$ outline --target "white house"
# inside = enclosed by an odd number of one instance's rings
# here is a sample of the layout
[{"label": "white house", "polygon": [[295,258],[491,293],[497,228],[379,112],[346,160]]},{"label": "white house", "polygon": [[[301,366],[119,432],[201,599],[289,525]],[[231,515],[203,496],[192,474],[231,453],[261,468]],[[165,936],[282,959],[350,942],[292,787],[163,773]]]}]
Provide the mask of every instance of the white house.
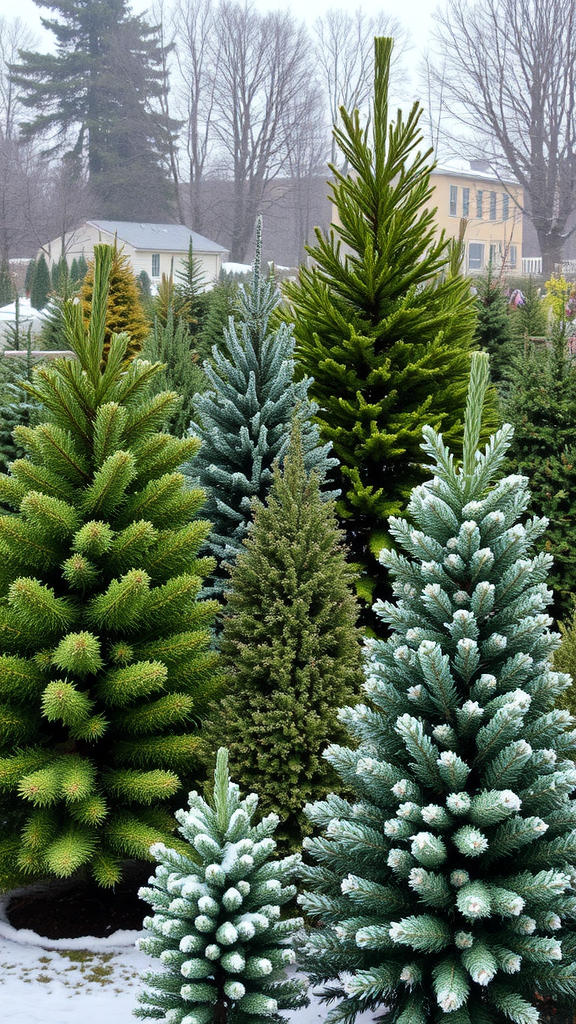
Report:
[{"label": "white house", "polygon": [[[181,269],[183,258],[187,256],[191,240],[194,257],[202,271],[206,289],[218,279],[223,261],[227,254],[227,249],[182,225],[96,220],[89,220],[74,230],[67,232],[64,238],[64,250],[68,265],[83,255],[87,260],[92,257],[95,244],[101,243],[115,244],[127,256],[136,276],[145,271],[153,282],[158,284],[163,274],[168,277]],[[62,238],[58,237],[41,248],[50,266],[59,261],[62,253]]]}]

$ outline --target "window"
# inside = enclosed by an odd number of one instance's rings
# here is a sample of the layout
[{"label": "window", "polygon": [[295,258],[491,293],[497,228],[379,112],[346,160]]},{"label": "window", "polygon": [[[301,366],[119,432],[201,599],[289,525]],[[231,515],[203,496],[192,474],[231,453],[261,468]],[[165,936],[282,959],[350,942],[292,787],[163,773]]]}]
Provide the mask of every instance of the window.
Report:
[{"label": "window", "polygon": [[490,192],[489,213],[489,220],[497,220],[497,196],[496,192],[492,191]]},{"label": "window", "polygon": [[508,248],[508,253],[507,264],[510,269],[515,269],[517,266],[517,245],[510,245]]},{"label": "window", "polygon": [[151,274],[152,278],[160,278],[160,254],[156,253],[152,255],[152,267]]},{"label": "window", "polygon": [[493,268],[496,263],[496,259],[499,253],[499,245],[496,243],[491,243],[489,253],[490,253],[489,258],[490,263]]},{"label": "window", "polygon": [[458,187],[451,184],[450,189],[450,199],[449,206],[450,216],[457,216],[457,209]]},{"label": "window", "polygon": [[465,187],[462,190],[462,215],[465,219],[469,216],[470,202],[470,189]]},{"label": "window", "polygon": [[507,220],[509,217],[509,195],[505,193],[502,197],[502,214],[503,220]]},{"label": "window", "polygon": [[476,195],[476,214],[477,218],[483,218],[483,190],[477,190]]},{"label": "window", "polygon": [[473,271],[482,271],[484,264],[484,243],[470,242],[468,246],[468,270]]}]

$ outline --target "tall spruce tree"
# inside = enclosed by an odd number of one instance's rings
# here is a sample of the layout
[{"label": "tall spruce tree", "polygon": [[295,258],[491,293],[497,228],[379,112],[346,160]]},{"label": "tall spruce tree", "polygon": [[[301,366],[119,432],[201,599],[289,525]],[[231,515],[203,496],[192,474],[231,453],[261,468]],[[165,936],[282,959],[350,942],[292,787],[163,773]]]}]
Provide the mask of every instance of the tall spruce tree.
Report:
[{"label": "tall spruce tree", "polygon": [[536,347],[527,341],[523,344],[522,353],[513,366],[509,385],[503,395],[503,414],[515,429],[508,455],[508,471],[525,474],[529,481],[531,497],[530,511],[546,515],[549,523],[540,544],[555,557],[550,579],[554,589],[553,613],[557,619],[565,619],[571,612],[576,585],[576,370],[561,330],[550,347]]},{"label": "tall spruce tree", "polygon": [[140,948],[161,960],[162,972],[147,972],[142,978],[149,987],[139,997],[143,1006],[134,1011],[136,1017],[191,1024],[261,1024],[262,1020],[282,1024],[287,1020],[278,1012],[307,1004],[305,981],[287,977],[285,968],[296,960],[289,942],[304,922],[289,915],[280,920],[281,909],[293,899],[297,888],[290,884],[297,871],[300,855],[274,859],[275,842],[273,836],[278,820],[274,814],[253,823],[259,798],[254,792],[241,800],[238,786],[229,779],[226,748],[218,749],[212,799],[207,802],[195,791],[189,795],[189,810],[178,811],[179,829],[188,844],[187,855],[158,844],[151,851],[160,860],[154,876],[140,894],[156,912],[144,922],[150,934],[139,941]]},{"label": "tall spruce tree", "polygon": [[269,319],[281,300],[273,281],[263,276],[261,264],[261,222],[259,218],[253,276],[250,284],[239,289],[238,313],[239,327],[231,316],[224,334],[225,351],[213,348],[213,361],[203,363],[210,388],[194,397],[195,418],[190,427],[204,443],[193,465],[183,470],[207,492],[206,516],[214,523],[208,546],[219,564],[213,579],[214,592],[222,591],[227,577],[223,563],[232,563],[241,547],[251,518],[252,498],[264,498],[270,486],[274,461],[284,456],[288,446],[294,417],[300,424],[305,465],[308,470],[316,468],[323,477],[336,463],[328,457],[329,444],[319,447],[319,428],[311,422],[317,407],[308,400],[309,380],[294,382],[293,339],[291,329],[284,324],[272,330]]},{"label": "tall spruce tree", "polygon": [[43,252],[34,265],[34,270],[31,284],[30,301],[33,308],[40,310],[46,306],[51,288],[51,280],[49,268]]},{"label": "tall spruce tree", "polygon": [[277,464],[266,505],[255,501],[254,523],[232,570],[221,648],[228,691],[208,730],[208,738],[227,744],[234,773],[242,789],[258,788],[263,811],[277,813],[282,824],[278,833],[285,846],[300,846],[302,834],[309,831],[302,808],[306,801],[324,796],[338,781],[321,754],[328,743],[342,739],[345,733],[337,718],[337,707],[359,698],[361,686],[361,632],[356,625],[357,607],[352,592],[354,574],[346,560],[333,502],[323,501],[317,475],[305,471],[299,428],[295,426],[282,470]]},{"label": "tall spruce tree", "polygon": [[434,478],[414,490],[408,506],[410,521],[393,517],[390,528],[405,554],[389,551],[381,557],[394,578],[395,601],[381,604],[378,612],[394,631],[387,641],[369,641],[367,693],[371,704],[342,712],[356,742],[353,748],[332,747],[327,756],[354,795],[349,801],[333,797],[309,807],[308,814],[325,835],[305,842],[314,864],[304,869],[309,891],[300,899],[305,910],[324,924],[308,937],[307,960],[313,981],[333,981],[328,990],[344,999],[327,1019],[351,1022],[360,1010],[386,1008],[393,1024],[510,1024],[538,1024],[535,994],[574,997],[575,916],[576,803],[569,798],[576,786],[574,719],[554,705],[570,678],[553,672],[549,658],[559,640],[545,611],[551,596],[544,582],[552,558],[533,552],[533,541],[544,531],[544,519],[520,520],[529,500],[525,477],[498,478],[512,431],[508,424],[492,437],[482,453],[477,450],[484,388],[489,375],[485,355],[474,357],[461,466],[431,426],[424,429],[424,449]]},{"label": "tall spruce tree", "polygon": [[366,569],[359,592],[369,602],[382,594],[386,573],[376,560],[381,549],[390,544],[387,517],[404,511],[412,487],[423,479],[419,444],[423,425],[429,421],[451,440],[459,440],[476,316],[468,282],[460,276],[457,254],[444,234],[437,236],[434,219],[431,151],[417,152],[422,140],[419,124],[421,111],[416,103],[405,120],[400,110],[391,124],[388,117],[388,88],[392,39],[376,38],[374,96],[369,128],[362,128],[359,113],[341,110],[342,126],[333,132],[349,174],[332,167],[335,183],[331,186],[336,221],[327,237],[317,230],[317,244],[309,249],[312,267],[301,267],[299,281],[284,286],[294,324],[297,365],[313,379],[309,395],[320,405],[317,417],[323,441],[330,441],[339,461],[338,484],[342,492],[339,509],[353,558]]},{"label": "tall spruce tree", "polygon": [[81,305],[71,303],[65,308],[68,339],[78,358],[51,362],[35,371],[30,391],[51,418],[32,428],[18,428],[17,437],[29,457],[14,461],[9,474],[0,476],[0,499],[8,511],[0,519],[0,818],[5,823],[0,844],[0,873],[6,875],[16,866],[23,877],[53,875],[64,877],[89,870],[100,885],[111,886],[119,879],[125,859],[147,860],[151,842],[168,839],[174,824],[165,804],[181,785],[193,781],[198,772],[198,724],[207,705],[219,692],[209,628],[216,611],[215,602],[197,602],[202,576],[211,563],[196,556],[209,525],[195,516],[205,499],[201,491],[186,490],[176,468],[198,448],[197,439],[177,439],[159,430],[177,398],[172,392],[147,397],[158,366],[125,360],[131,341],[126,334],[112,336],[107,360],[103,360],[108,284],[113,252],[105,245],[96,249],[92,313],[86,330]]},{"label": "tall spruce tree", "polygon": [[132,14],[126,0],[73,1],[67,0],[35,0],[38,7],[49,10],[52,16],[42,18],[43,27],[53,34],[57,45],[53,53],[21,51],[19,64],[11,68],[22,102],[31,112],[31,120],[22,126],[25,139],[45,138],[49,152],[64,152],[80,177],[86,167],[91,191],[98,202],[99,215],[110,219],[164,221],[173,213],[173,186],[162,162],[177,124],[151,107],[165,89],[164,72],[166,52],[160,41],[158,30]]},{"label": "tall spruce tree", "polygon": [[510,376],[518,351],[518,342],[514,335],[511,312],[501,282],[495,278],[490,264],[486,276],[476,279],[477,291],[477,319],[475,339],[479,347],[489,355],[492,380],[497,383]]}]

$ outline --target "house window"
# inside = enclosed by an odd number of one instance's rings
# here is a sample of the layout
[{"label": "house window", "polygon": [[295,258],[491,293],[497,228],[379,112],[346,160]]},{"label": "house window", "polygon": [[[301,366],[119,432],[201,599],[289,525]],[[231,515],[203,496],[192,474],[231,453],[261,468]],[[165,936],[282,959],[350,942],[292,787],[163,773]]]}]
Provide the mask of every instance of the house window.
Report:
[{"label": "house window", "polygon": [[491,243],[489,252],[490,252],[489,258],[491,266],[494,267],[496,263],[496,259],[499,251],[499,247],[497,243]]},{"label": "house window", "polygon": [[465,187],[462,190],[462,215],[465,219],[469,216],[470,202],[470,189]]},{"label": "house window", "polygon": [[154,253],[152,256],[152,261],[151,278],[160,278],[160,254]]},{"label": "house window", "polygon": [[477,190],[476,195],[476,214],[477,218],[483,218],[483,190]]},{"label": "house window", "polygon": [[481,271],[484,266],[484,243],[470,242],[468,246],[468,270],[473,271]]},{"label": "house window", "polygon": [[508,248],[508,254],[507,263],[509,268],[514,270],[517,266],[517,245],[510,245]]},{"label": "house window", "polygon": [[490,192],[489,215],[489,220],[497,220],[497,196],[496,192],[492,191]]},{"label": "house window", "polygon": [[502,197],[502,214],[503,220],[507,220],[509,217],[509,195],[505,193]]},{"label": "house window", "polygon": [[457,216],[457,207],[458,187],[451,184],[450,189],[450,200],[449,204],[450,216]]}]

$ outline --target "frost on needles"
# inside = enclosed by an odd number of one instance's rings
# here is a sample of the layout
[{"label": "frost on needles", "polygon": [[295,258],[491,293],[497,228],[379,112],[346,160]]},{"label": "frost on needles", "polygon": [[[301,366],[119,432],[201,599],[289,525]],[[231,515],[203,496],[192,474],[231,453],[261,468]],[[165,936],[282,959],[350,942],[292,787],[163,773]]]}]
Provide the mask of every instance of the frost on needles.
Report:
[{"label": "frost on needles", "polygon": [[274,813],[253,823],[259,799],[254,792],[241,800],[238,786],[229,779],[227,749],[218,750],[212,801],[206,802],[196,791],[189,795],[189,809],[177,812],[180,830],[188,845],[188,856],[158,843],[151,848],[159,863],[148,887],[140,890],[140,896],[153,906],[154,914],[143,922],[149,934],[139,942],[140,948],[161,960],[161,972],[148,971],[142,978],[149,987],[140,996],[141,1007],[134,1011],[137,1017],[159,1019],[174,1024],[261,1024],[263,1018],[278,1024],[284,1020],[279,1011],[307,1004],[304,982],[286,977],[285,968],[296,959],[289,940],[302,925],[301,918],[281,917],[281,909],[294,898],[297,889],[291,883],[300,860],[300,854],[274,860],[276,844],[272,836],[280,819]]},{"label": "frost on needles", "polygon": [[545,582],[552,561],[546,553],[534,554],[533,545],[547,524],[540,518],[520,522],[529,500],[525,477],[497,478],[512,432],[505,425],[480,453],[477,449],[483,396],[489,374],[485,355],[474,356],[466,417],[463,464],[457,465],[435,430],[425,427],[423,448],[432,461],[433,479],[414,490],[408,509],[410,520],[392,519],[391,528],[401,552],[385,551],[381,557],[393,576],[395,601],[381,604],[377,611],[393,632],[387,641],[368,641],[368,704],[341,712],[355,740],[352,748],[332,746],[326,755],[356,799],[329,798],[306,809],[322,836],[304,841],[314,865],[303,868],[308,890],[300,900],[305,912],[326,926],[312,931],[307,947],[307,965],[314,983],[324,982],[326,995],[344,997],[328,1019],[350,1021],[363,1009],[388,1009],[393,1024],[428,1024],[446,1019],[452,1024],[537,1024],[535,993],[574,998],[576,816],[573,718],[554,705],[570,678],[552,671],[549,657],[559,642],[545,609],[552,599]]}]

